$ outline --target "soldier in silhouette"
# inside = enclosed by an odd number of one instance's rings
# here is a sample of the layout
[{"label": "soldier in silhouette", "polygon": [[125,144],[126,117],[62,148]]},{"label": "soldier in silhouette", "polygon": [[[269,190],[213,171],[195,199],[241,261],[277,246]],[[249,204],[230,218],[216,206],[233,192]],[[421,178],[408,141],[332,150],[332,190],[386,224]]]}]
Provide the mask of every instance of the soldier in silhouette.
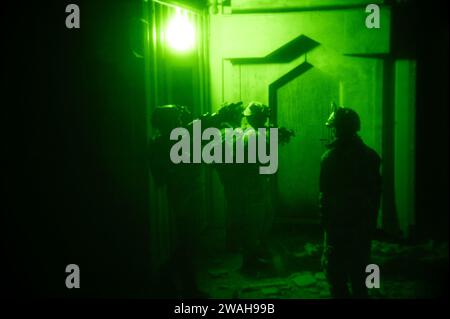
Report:
[{"label": "soldier in silhouette", "polygon": [[174,142],[170,140],[170,134],[173,129],[179,127],[188,127],[189,115],[185,107],[174,105],[164,105],[156,108],[152,115],[152,126],[157,129],[157,133],[151,139],[149,145],[149,164],[156,186],[160,189],[167,199],[168,218],[172,221],[171,226],[171,252],[168,262],[161,268],[160,281],[157,285],[163,297],[201,298],[208,297],[197,287],[196,270],[193,260],[198,247],[198,231],[196,223],[196,215],[201,208],[200,166],[196,165],[178,165],[173,163],[170,158],[170,150]]},{"label": "soldier in silhouette", "polygon": [[[329,145],[321,160],[320,181],[320,206],[322,221],[324,229],[324,249],[322,262],[330,287],[330,292],[334,298],[366,298],[368,294],[365,282],[366,274],[365,269],[369,262],[372,235],[375,231],[381,193],[380,158],[378,154],[364,143],[357,133],[360,129],[360,120],[358,114],[350,108],[338,107],[330,116],[326,125],[332,129],[334,140]],[[349,282],[351,286],[351,293],[348,286]]]},{"label": "soldier in silhouette", "polygon": [[[259,170],[260,164],[257,160],[256,163],[247,162],[241,165],[236,165],[237,170],[239,170],[239,191],[241,195],[240,206],[240,220],[239,224],[244,233],[241,240],[243,251],[243,257],[242,272],[251,275],[258,274],[260,270],[267,270],[272,268],[272,254],[269,242],[269,236],[272,226],[274,215],[271,190],[271,179],[274,175],[269,175],[261,174]],[[259,102],[250,102],[243,112],[242,128],[244,132],[243,140],[245,149],[244,153],[247,154],[250,138],[260,139],[262,138],[266,140],[266,150],[269,149],[270,141],[270,135],[269,130],[272,126],[269,123],[271,112],[270,107]],[[288,143],[294,134],[292,130],[281,127],[278,130],[278,146]],[[259,128],[266,128],[266,133],[259,132]],[[257,143],[256,150],[259,147],[259,143]]]},{"label": "soldier in silhouette", "polygon": [[[225,212],[226,222],[225,232],[226,244],[226,249],[228,252],[235,253],[239,251],[241,246],[241,234],[242,230],[239,226],[239,222],[241,217],[239,213],[242,201],[241,193],[239,188],[240,172],[236,167],[236,164],[229,164],[224,163],[214,165],[224,189],[225,200],[226,208]],[[221,130],[223,147],[223,155],[227,147],[234,150],[236,140],[226,142],[225,129],[240,129],[243,116],[242,112],[244,108],[241,101],[236,103],[224,103],[217,113],[216,122],[215,126]],[[235,157],[235,151],[232,156]]]}]

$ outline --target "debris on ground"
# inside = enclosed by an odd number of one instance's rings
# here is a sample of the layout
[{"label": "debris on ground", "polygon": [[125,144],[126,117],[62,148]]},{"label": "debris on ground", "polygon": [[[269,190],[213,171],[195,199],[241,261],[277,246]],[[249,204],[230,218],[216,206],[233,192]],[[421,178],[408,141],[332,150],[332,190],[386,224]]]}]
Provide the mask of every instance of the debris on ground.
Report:
[{"label": "debris on ground", "polygon": [[[263,276],[247,276],[241,271],[242,259],[241,254],[225,254],[209,258],[205,265],[199,285],[209,293],[212,298],[296,298],[317,299],[330,298],[329,286],[320,263],[323,245],[317,240],[317,244],[310,240],[296,241],[289,238],[285,241],[280,240],[279,247],[283,248],[274,251],[271,260],[272,270],[267,270]],[[370,297],[375,299],[394,298],[426,298],[442,295],[443,278],[448,272],[448,243],[438,243],[431,241],[415,244],[402,242],[372,241],[372,263],[379,265],[381,272],[381,289],[371,289],[369,293]]]},{"label": "debris on ground", "polygon": [[290,278],[297,286],[301,287],[305,287],[310,286],[316,284],[316,279],[314,275],[310,272],[304,272],[302,273],[294,273],[294,274],[290,276]]}]

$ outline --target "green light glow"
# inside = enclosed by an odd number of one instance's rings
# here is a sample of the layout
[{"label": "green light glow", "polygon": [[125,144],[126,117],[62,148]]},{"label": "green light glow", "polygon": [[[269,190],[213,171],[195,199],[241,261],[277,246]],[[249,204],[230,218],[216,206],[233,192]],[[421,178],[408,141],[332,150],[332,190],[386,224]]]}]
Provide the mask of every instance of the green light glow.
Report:
[{"label": "green light glow", "polygon": [[181,52],[185,52],[190,50],[194,47],[195,39],[195,32],[193,24],[190,22],[186,11],[179,8],[177,8],[175,16],[171,19],[168,25],[166,35],[169,46],[175,50]]}]

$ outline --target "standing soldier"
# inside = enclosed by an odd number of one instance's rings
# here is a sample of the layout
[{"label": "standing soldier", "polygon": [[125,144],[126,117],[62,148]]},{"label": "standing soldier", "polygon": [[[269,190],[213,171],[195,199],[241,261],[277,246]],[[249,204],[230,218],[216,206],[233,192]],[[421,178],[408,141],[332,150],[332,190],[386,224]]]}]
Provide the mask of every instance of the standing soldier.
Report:
[{"label": "standing soldier", "polygon": [[[358,114],[350,108],[338,107],[331,115],[326,124],[332,131],[335,138],[322,157],[320,176],[320,204],[322,221],[324,228],[324,251],[322,261],[325,273],[329,282],[331,294],[335,298],[367,298],[368,294],[365,284],[365,269],[369,262],[372,235],[376,227],[376,224],[381,192],[380,157],[374,150],[367,146],[357,134],[360,129],[360,120]],[[349,280],[353,292],[350,294],[347,284]]]},{"label": "standing soldier", "polygon": [[[240,177],[239,172],[234,165],[223,163],[214,166],[223,185],[226,204],[226,250],[229,252],[235,253],[239,251],[240,247],[240,240],[242,236],[242,230],[239,226],[239,222],[241,217],[239,213],[242,202],[241,193],[238,185]],[[243,113],[244,108],[241,101],[236,103],[225,103],[219,110],[217,114],[217,127],[221,130],[223,147],[223,151],[225,154],[225,148],[230,148],[234,149],[236,142],[236,138],[231,141],[226,141],[225,130],[229,128],[232,129],[240,129],[243,116],[242,111]],[[233,157],[235,157],[235,152],[233,152]]]},{"label": "standing soldier", "polygon": [[[259,268],[266,266],[268,264],[266,247],[265,243],[272,224],[273,213],[270,192],[270,177],[260,174],[259,169],[259,163],[246,163],[237,167],[240,169],[240,190],[242,198],[241,205],[241,228],[245,230],[245,234],[242,238],[243,254],[243,263],[242,270],[246,273],[252,274],[257,273]],[[267,136],[260,136],[259,128],[267,128],[266,123],[270,115],[270,111],[269,107],[258,102],[251,102],[246,108],[243,113],[246,121],[243,121],[245,154],[248,154],[249,139],[254,137],[255,141],[259,138],[264,138],[269,142],[269,133],[265,132]]]},{"label": "standing soldier", "polygon": [[172,225],[173,233],[172,240],[173,246],[169,260],[162,270],[170,278],[160,278],[169,281],[165,284],[171,287],[175,286],[174,291],[169,291],[170,297],[199,298],[207,296],[198,289],[196,278],[196,271],[193,259],[197,250],[198,232],[195,221],[195,217],[198,212],[201,201],[201,188],[199,182],[200,173],[198,165],[176,165],[170,159],[170,150],[173,144],[169,137],[173,128],[187,126],[187,111],[184,107],[173,105],[157,106],[152,115],[152,125],[159,132],[151,140],[149,144],[149,165],[156,185],[165,191],[167,199],[169,218],[173,221]]},{"label": "standing soldier", "polygon": [[[239,182],[235,187],[240,195],[239,208],[240,220],[239,225],[242,232],[241,240],[243,251],[243,260],[242,271],[250,275],[256,274],[262,269],[266,268],[270,265],[272,257],[269,247],[268,240],[273,221],[273,208],[271,194],[271,175],[260,174],[259,168],[261,164],[256,161],[256,163],[247,163],[235,165],[237,173],[239,177]],[[268,121],[270,117],[270,107],[259,102],[250,102],[243,112],[244,119],[242,125],[243,132],[244,154],[248,154],[249,143],[251,138],[257,140],[261,138],[266,139],[266,143],[270,144],[270,138]],[[293,131],[282,127],[278,128],[278,145],[287,144],[294,135]],[[266,136],[260,136],[259,128],[266,128]]]}]

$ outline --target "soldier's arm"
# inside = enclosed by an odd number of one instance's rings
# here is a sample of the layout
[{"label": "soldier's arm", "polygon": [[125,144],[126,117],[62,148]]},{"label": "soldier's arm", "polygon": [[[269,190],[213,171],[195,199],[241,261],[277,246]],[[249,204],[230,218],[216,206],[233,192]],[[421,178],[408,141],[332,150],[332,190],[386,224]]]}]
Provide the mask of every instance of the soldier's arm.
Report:
[{"label": "soldier's arm", "polygon": [[381,160],[379,156],[374,151],[373,162],[373,166],[372,171],[370,175],[369,185],[371,185],[370,192],[372,193],[370,194],[372,210],[370,225],[374,231],[377,225],[378,213],[380,208],[382,189],[382,177],[380,172],[381,166]]},{"label": "soldier's arm", "polygon": [[161,159],[163,155],[160,150],[158,150],[157,144],[155,140],[151,139],[148,144],[148,160],[149,168],[150,172],[153,177],[155,184],[159,187],[163,186],[165,182],[164,174],[165,170],[165,166],[164,168]]},{"label": "soldier's arm", "polygon": [[329,216],[329,184],[330,176],[329,178],[330,170],[329,163],[328,152],[322,156],[320,168],[319,187],[319,208],[321,221],[323,226],[326,226]]},{"label": "soldier's arm", "polygon": [[375,207],[377,212],[380,206],[382,190],[382,177],[380,172],[381,166],[381,159],[379,158],[377,158],[376,168],[375,181],[374,199],[375,203]]}]

